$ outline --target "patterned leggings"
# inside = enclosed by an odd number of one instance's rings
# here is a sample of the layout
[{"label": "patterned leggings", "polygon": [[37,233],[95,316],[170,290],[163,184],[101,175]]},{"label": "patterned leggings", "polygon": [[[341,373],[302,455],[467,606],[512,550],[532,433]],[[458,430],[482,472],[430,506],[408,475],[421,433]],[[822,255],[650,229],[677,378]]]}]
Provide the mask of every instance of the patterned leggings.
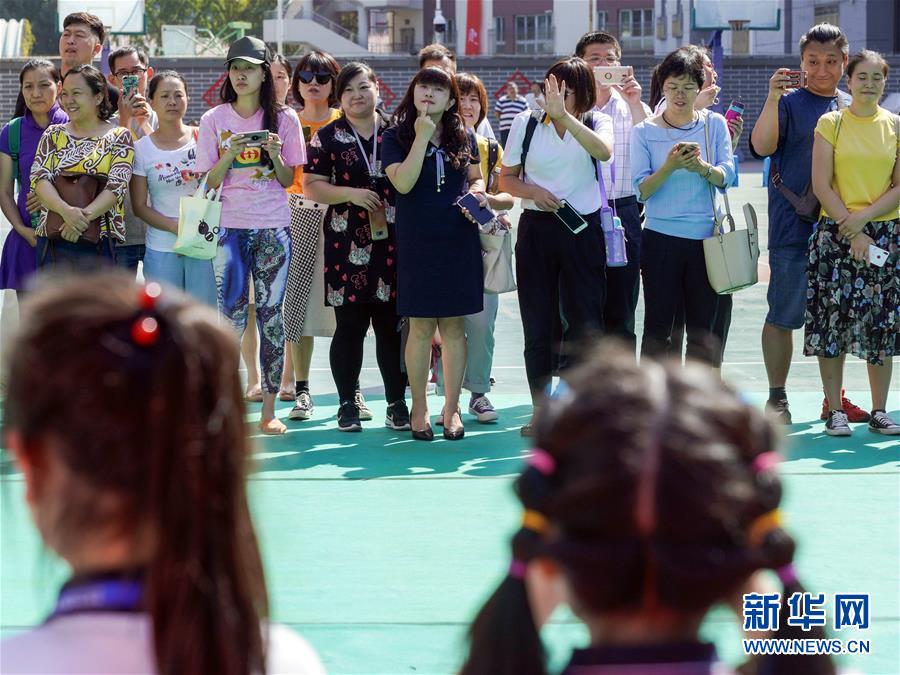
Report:
[{"label": "patterned leggings", "polygon": [[213,262],[216,281],[218,306],[220,311],[241,335],[246,328],[249,302],[249,287],[248,278],[252,277],[255,296],[257,324],[260,337],[261,384],[265,393],[274,394],[278,392],[284,358],[284,332],[282,309],[291,250],[289,228],[244,229],[224,228],[219,240],[217,255]]}]

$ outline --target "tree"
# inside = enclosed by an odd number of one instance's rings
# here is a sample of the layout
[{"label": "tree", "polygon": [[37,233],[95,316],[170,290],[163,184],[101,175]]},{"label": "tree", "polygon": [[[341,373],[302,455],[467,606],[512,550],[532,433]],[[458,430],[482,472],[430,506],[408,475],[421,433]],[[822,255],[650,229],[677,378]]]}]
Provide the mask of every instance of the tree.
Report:
[{"label": "tree", "polygon": [[275,0],[155,0],[146,4],[146,39],[142,42],[159,44],[161,40],[161,29],[164,24],[195,25],[201,29],[207,29],[217,35],[226,24],[233,21],[246,21],[254,24],[250,33],[261,37],[263,14],[274,7]]}]

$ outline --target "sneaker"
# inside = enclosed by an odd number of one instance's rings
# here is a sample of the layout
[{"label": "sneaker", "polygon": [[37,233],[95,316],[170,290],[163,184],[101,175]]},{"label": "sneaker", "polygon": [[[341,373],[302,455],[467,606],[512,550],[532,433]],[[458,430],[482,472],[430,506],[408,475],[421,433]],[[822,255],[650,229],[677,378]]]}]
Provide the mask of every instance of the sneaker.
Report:
[{"label": "sneaker", "polygon": [[358,411],[358,416],[361,421],[371,421],[373,418],[373,413],[367,406],[365,399],[361,391],[357,390],[356,392],[354,401]]},{"label": "sneaker", "polygon": [[884,410],[877,410],[872,412],[869,420],[868,427],[871,432],[887,435],[900,435],[900,424],[896,423]]},{"label": "sneaker", "polygon": [[387,406],[385,422],[385,426],[394,430],[411,430],[410,418],[410,414],[405,401],[400,400]]},{"label": "sneaker", "polygon": [[[868,422],[870,418],[869,413],[854,404],[844,396],[845,390],[842,389],[842,410],[847,416],[849,423],[857,423]],[[828,419],[829,409],[827,398],[823,399],[822,411],[819,418],[824,421]]]},{"label": "sneaker", "polygon": [[469,413],[475,416],[479,423],[487,423],[496,421],[499,416],[489,400],[484,394],[476,398],[472,398],[469,403]]},{"label": "sneaker", "polygon": [[765,405],[765,411],[771,415],[776,421],[789,426],[792,422],[792,418],[787,399],[775,400],[769,399]]},{"label": "sneaker", "polygon": [[844,411],[834,410],[830,412],[825,427],[825,433],[830,436],[850,436],[852,431],[848,423],[848,416]]},{"label": "sneaker", "polygon": [[338,429],[343,432],[359,432],[362,430],[358,408],[356,404],[350,400],[341,404],[337,415]]},{"label": "sneaker", "polygon": [[314,403],[308,391],[301,390],[296,399],[295,405],[290,412],[288,416],[289,420],[296,420],[305,421],[311,418],[314,407]]}]

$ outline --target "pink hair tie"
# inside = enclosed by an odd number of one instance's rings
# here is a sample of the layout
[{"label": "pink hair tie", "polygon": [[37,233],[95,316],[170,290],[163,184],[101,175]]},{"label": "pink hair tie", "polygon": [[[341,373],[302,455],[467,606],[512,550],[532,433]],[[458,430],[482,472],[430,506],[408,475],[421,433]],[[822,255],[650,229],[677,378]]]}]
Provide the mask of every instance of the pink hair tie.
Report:
[{"label": "pink hair tie", "polygon": [[513,559],[510,564],[509,573],[509,577],[519,580],[524,580],[527,569],[527,563],[521,560]]},{"label": "pink hair tie", "polygon": [[556,471],[556,461],[550,454],[543,450],[538,448],[534,448],[527,462],[531,466],[535,468],[544,475],[550,476]]},{"label": "pink hair tie", "polygon": [[760,473],[768,471],[772,469],[782,460],[778,452],[770,451],[761,454],[756,457],[753,462],[752,466],[754,473]]},{"label": "pink hair tie", "polygon": [[789,585],[796,584],[798,580],[796,570],[793,564],[790,563],[776,570],[776,574],[785,586]]}]

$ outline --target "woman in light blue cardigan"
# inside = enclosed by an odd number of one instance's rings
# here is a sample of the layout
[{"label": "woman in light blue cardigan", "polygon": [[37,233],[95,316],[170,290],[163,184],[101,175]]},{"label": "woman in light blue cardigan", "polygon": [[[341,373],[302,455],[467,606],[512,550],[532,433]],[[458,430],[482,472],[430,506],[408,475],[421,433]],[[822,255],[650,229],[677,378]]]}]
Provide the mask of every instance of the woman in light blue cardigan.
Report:
[{"label": "woman in light blue cardigan", "polygon": [[636,125],[631,138],[632,178],[638,199],[645,204],[645,221],[642,244],[641,269],[644,288],[645,320],[640,355],[661,358],[669,356],[673,323],[679,304],[684,304],[687,339],[687,357],[708,362],[715,367],[721,367],[721,350],[712,331],[720,299],[707,281],[702,240],[712,235],[714,227],[714,194],[735,182],[735,172],[727,124],[723,116],[716,113],[694,111],[694,103],[704,80],[703,63],[693,51],[679,49],[669,54],[659,66],[658,72],[668,104],[665,111]]}]

